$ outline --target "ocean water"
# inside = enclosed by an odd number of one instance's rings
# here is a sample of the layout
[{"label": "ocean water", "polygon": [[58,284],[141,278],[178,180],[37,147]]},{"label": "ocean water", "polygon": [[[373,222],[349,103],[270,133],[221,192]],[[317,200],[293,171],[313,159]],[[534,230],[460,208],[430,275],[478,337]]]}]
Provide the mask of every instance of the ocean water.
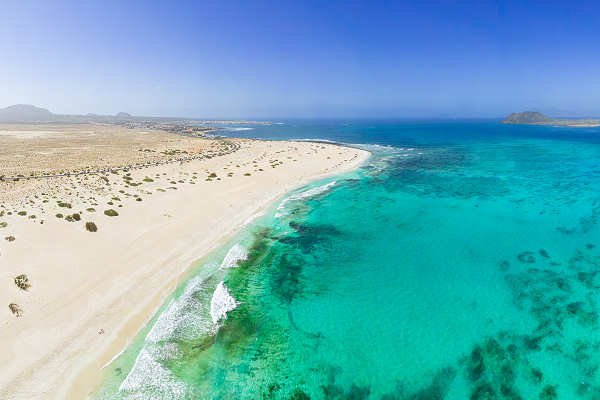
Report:
[{"label": "ocean water", "polygon": [[359,170],[310,185],[285,196],[271,210],[253,220],[233,241],[196,264],[187,279],[125,351],[105,368],[106,378],[95,398],[159,399],[600,399],[600,130],[502,125],[494,121],[289,121],[283,124],[227,132],[231,135],[277,139],[322,139],[354,144],[374,154]]}]

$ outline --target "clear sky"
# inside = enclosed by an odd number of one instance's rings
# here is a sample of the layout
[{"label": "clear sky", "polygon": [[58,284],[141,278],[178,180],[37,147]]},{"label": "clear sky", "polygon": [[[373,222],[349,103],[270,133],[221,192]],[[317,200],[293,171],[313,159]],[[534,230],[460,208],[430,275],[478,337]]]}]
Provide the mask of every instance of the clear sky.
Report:
[{"label": "clear sky", "polygon": [[58,113],[113,113],[124,111],[139,115],[206,117],[430,117],[499,116],[508,112],[535,109],[555,114],[600,115],[600,2],[596,1],[315,1],[118,1],[2,0],[0,15],[0,107],[18,103],[36,104]]}]

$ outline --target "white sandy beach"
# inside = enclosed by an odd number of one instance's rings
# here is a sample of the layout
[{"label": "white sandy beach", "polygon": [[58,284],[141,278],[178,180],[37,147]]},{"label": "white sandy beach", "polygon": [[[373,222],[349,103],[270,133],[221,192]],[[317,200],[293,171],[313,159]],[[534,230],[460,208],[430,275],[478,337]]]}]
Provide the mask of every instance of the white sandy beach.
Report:
[{"label": "white sandy beach", "polygon": [[[71,178],[48,179],[18,198],[2,200],[4,214],[0,219],[8,224],[0,229],[0,281],[3,288],[0,294],[4,309],[0,314],[0,399],[26,399],[85,398],[99,382],[102,367],[122,350],[174,288],[188,267],[241,229],[247,220],[290,190],[319,178],[354,169],[369,156],[368,152],[334,145],[308,142],[279,142],[240,140],[241,149],[231,154],[210,159],[171,164],[130,171],[129,180],[144,183],[134,187],[124,185],[124,174],[107,174],[112,190],[95,191]],[[26,273],[32,286],[26,292],[15,285],[14,277]],[[71,222],[56,217],[56,213],[80,213],[82,220]],[[23,312],[18,318],[6,306],[15,302]],[[89,220],[97,224],[98,232],[86,232],[85,225]],[[51,188],[60,195],[40,201]],[[114,209],[120,215],[113,217],[102,214],[105,209]],[[88,211],[90,204],[81,202],[93,197],[96,211]],[[12,190],[10,184],[0,183],[0,191]],[[71,209],[57,206],[58,201],[71,203]],[[93,174],[88,180],[101,180]],[[26,211],[28,215],[18,215],[17,211]],[[11,235],[15,241],[4,240]],[[212,172],[217,175],[207,180]]]}]

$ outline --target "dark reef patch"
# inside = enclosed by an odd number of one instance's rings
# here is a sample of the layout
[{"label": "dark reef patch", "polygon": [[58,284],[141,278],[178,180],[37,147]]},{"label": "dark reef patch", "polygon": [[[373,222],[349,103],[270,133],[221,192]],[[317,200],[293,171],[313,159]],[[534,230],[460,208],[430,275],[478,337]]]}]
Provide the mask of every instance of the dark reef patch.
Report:
[{"label": "dark reef patch", "polygon": [[464,151],[458,148],[450,149],[428,149],[427,153],[419,155],[414,154],[409,157],[393,157],[388,162],[388,168],[379,177],[376,170],[368,183],[372,185],[382,186],[389,192],[401,191],[427,197],[440,198],[482,199],[505,196],[510,192],[509,186],[505,180],[496,176],[482,175],[477,176],[467,173],[472,162]]},{"label": "dark reef patch", "polygon": [[272,231],[271,229],[267,229],[265,228],[255,233],[253,243],[248,251],[248,255],[246,259],[238,261],[238,266],[241,267],[234,270],[235,271],[239,271],[259,265],[262,259],[267,255],[269,251],[271,246],[271,242],[270,238]]},{"label": "dark reef patch", "polygon": [[[575,362],[577,372],[580,376],[580,383],[576,388],[572,388],[572,398],[596,398],[600,393],[599,388],[593,385],[600,367],[597,355],[600,350],[600,341],[579,340],[574,344],[565,341],[565,326],[576,326],[589,332],[591,338],[598,327],[597,292],[600,284],[597,280],[600,270],[600,258],[584,252],[577,250],[568,261],[568,268],[562,267],[556,262],[547,262],[554,268],[527,268],[520,271],[506,274],[505,280],[511,290],[513,303],[519,308],[528,312],[538,324],[530,334],[522,335],[507,333],[496,337],[499,346],[517,357],[503,357],[494,342],[488,341],[487,346],[483,345],[476,346],[472,351],[467,368],[467,375],[473,383],[472,398],[519,398],[511,383],[519,375],[535,386],[540,386],[539,399],[558,399],[558,389],[557,382],[548,382],[543,371],[543,365],[535,366],[530,363],[529,358],[533,353],[546,352],[554,357],[564,357]],[[534,252],[524,252],[517,255],[517,259],[526,265],[535,262]],[[493,362],[503,364],[499,374],[491,373]],[[549,254],[541,248],[538,252],[543,259],[550,259]],[[500,388],[493,382],[501,382]]]},{"label": "dark reef patch", "polygon": [[597,205],[591,209],[590,213],[586,216],[580,217],[576,226],[570,228],[564,227],[556,227],[557,231],[567,235],[571,235],[576,233],[580,233],[585,234],[590,232],[597,224],[600,217],[600,205]]},{"label": "dark reef patch", "polygon": [[295,391],[289,399],[292,400],[310,400],[310,398],[305,392],[300,389],[296,389]]},{"label": "dark reef patch", "polygon": [[270,284],[272,292],[276,294],[279,299],[286,303],[291,303],[302,291],[301,273],[302,273],[304,263],[301,257],[291,254],[283,254],[278,257],[277,262],[269,269],[270,273]]},{"label": "dark reef patch", "polygon": [[304,254],[309,254],[314,250],[316,246],[327,246],[332,238],[341,235],[341,232],[332,225],[322,224],[302,224],[293,221],[288,224],[289,226],[294,229],[295,234],[289,234],[282,236],[272,237],[280,243],[294,247],[298,249]]},{"label": "dark reef patch", "polygon": [[525,251],[517,255],[517,258],[520,262],[525,263],[535,263],[536,261],[535,257],[533,252],[529,251]]}]

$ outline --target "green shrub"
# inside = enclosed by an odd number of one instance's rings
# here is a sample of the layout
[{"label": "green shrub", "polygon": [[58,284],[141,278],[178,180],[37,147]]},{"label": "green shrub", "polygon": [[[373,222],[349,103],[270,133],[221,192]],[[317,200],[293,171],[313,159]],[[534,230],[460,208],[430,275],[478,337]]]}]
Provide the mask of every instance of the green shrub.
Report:
[{"label": "green shrub", "polygon": [[86,211],[90,212],[94,212],[97,211],[93,208],[87,208]]},{"label": "green shrub", "polygon": [[119,214],[113,209],[109,209],[104,211],[104,214],[111,217],[118,216]]},{"label": "green shrub", "polygon": [[27,215],[27,212],[25,211],[21,211],[17,213],[19,216],[23,216]]},{"label": "green shrub", "polygon": [[72,205],[69,203],[67,203],[59,201],[58,204],[59,207],[64,208],[72,208]]},{"label": "green shrub", "polygon": [[14,281],[17,287],[18,287],[22,290],[27,291],[31,286],[31,285],[28,278],[26,274],[21,274],[14,278]]},{"label": "green shrub", "polygon": [[92,232],[97,232],[97,227],[95,223],[93,222],[86,222],[85,227],[87,231]]},{"label": "green shrub", "polygon": [[16,240],[14,236],[9,236],[5,237],[5,240],[9,241],[7,242],[12,242]]},{"label": "green shrub", "polygon": [[80,221],[81,219],[80,214],[76,213],[72,214],[72,219],[75,221]]},{"label": "green shrub", "polygon": [[74,222],[74,220],[72,216],[73,215],[67,215],[65,218],[66,221],[70,222]]},{"label": "green shrub", "polygon": [[63,218],[63,214],[59,213],[57,213],[56,216],[58,218]]},{"label": "green shrub", "polygon": [[249,173],[244,173],[244,176],[251,176],[251,174]]},{"label": "green shrub", "polygon": [[154,180],[148,177],[147,177],[142,180],[145,182],[153,182]]},{"label": "green shrub", "polygon": [[209,174],[209,176],[207,177],[212,178],[216,178],[217,176],[217,174],[213,172],[214,173]]},{"label": "green shrub", "polygon": [[13,314],[17,317],[19,317],[21,316],[23,312],[21,308],[16,304],[14,303],[10,303],[8,307],[12,313]]},{"label": "green shrub", "polygon": [[8,226],[8,223],[3,221],[4,222],[0,222],[0,228],[4,228]]}]

